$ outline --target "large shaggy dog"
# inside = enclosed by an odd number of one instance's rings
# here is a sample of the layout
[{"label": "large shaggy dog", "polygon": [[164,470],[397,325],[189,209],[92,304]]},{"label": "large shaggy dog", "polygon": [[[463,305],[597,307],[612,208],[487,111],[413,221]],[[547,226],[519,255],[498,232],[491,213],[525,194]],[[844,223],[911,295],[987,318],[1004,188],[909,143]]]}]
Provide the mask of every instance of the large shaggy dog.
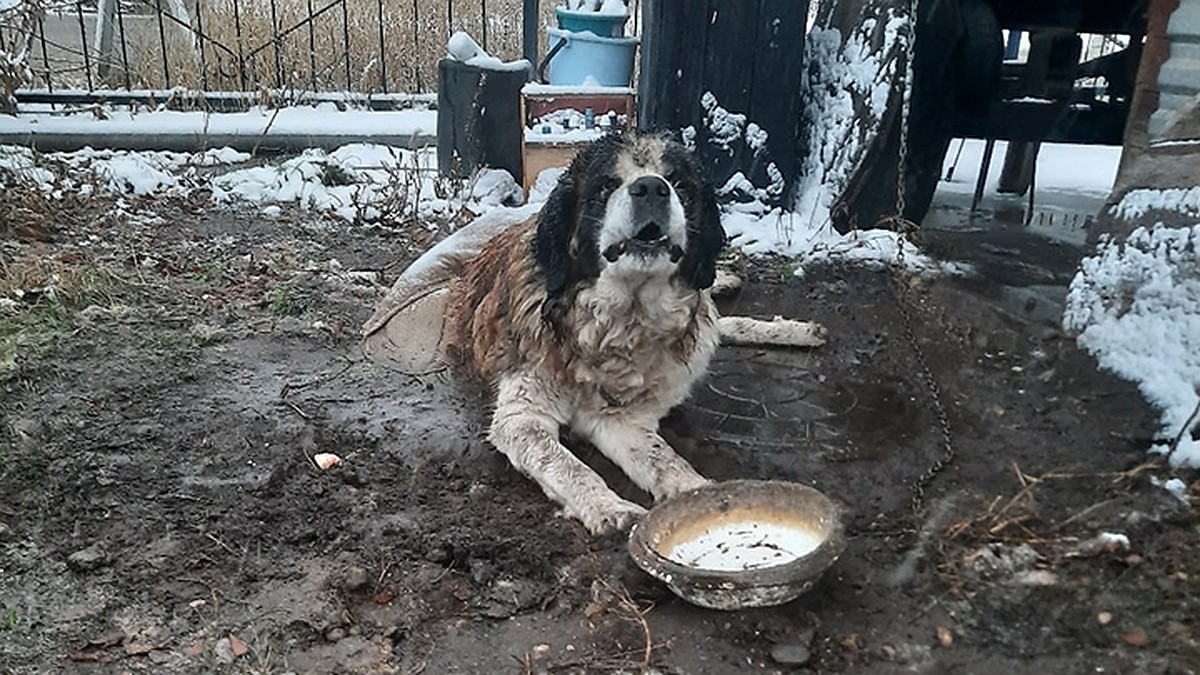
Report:
[{"label": "large shaggy dog", "polygon": [[478,376],[494,387],[495,403],[488,439],[518,468],[594,533],[627,526],[645,510],[611,491],[601,477],[559,442],[562,426],[584,436],[657,501],[706,482],[656,431],[661,417],[686,398],[693,383],[703,375],[718,342],[717,315],[708,290],[714,279],[716,258],[725,241],[715,197],[694,157],[683,147],[658,136],[610,135],[583,150],[564,174],[536,219],[501,229],[464,263],[449,285],[441,343],[444,358]]}]

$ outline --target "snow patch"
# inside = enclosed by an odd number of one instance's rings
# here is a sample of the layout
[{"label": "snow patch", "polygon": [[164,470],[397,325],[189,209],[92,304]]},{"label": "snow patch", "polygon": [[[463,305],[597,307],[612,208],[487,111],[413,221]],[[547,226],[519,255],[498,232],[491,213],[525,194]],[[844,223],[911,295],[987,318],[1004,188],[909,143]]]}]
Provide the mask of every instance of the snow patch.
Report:
[{"label": "snow patch", "polygon": [[[1200,224],[1182,228],[1159,226],[1138,228],[1123,242],[1105,238],[1094,255],[1083,260],[1070,286],[1063,321],[1065,329],[1078,333],[1078,343],[1097,358],[1100,366],[1136,383],[1145,399],[1161,411],[1162,437],[1167,439],[1182,438],[1171,464],[1200,467],[1200,440],[1195,439],[1197,422],[1192,418],[1190,428],[1184,429],[1200,399]],[[1166,452],[1166,446],[1156,446],[1155,452]]]},{"label": "snow patch", "polygon": [[1163,481],[1157,477],[1151,476],[1151,483],[1158,487],[1161,487],[1178,500],[1185,506],[1190,505],[1191,499],[1189,493],[1187,484],[1181,479],[1176,477]]},{"label": "snow patch", "polygon": [[893,231],[878,229],[853,231],[841,235],[829,224],[820,224],[802,215],[777,208],[768,210],[760,204],[762,210],[756,213],[745,206],[727,208],[722,221],[731,245],[751,255],[773,253],[793,257],[796,263],[796,273],[802,275],[806,267],[830,261],[851,262],[875,266],[901,264],[907,269],[920,272],[968,273],[970,268],[960,263],[938,262],[921,252],[916,246]]},{"label": "snow patch", "polygon": [[628,9],[626,5],[626,0],[567,0],[566,8],[572,11],[595,12],[602,15],[617,16],[624,16],[628,14]]},{"label": "snow patch", "polygon": [[373,222],[381,219],[426,218],[432,227],[438,222],[434,216],[452,214],[464,206],[479,214],[500,204],[520,203],[520,189],[508,173],[501,170],[481,171],[463,195],[447,187],[438,176],[436,154],[432,149],[415,151],[380,145],[355,143],[343,146],[332,152],[312,148],[279,163],[229,172],[212,179],[213,200],[220,202],[242,200],[264,204],[293,203],[303,208],[332,214],[352,222]]},{"label": "snow patch", "polygon": [[340,110],[331,101],[311,106],[291,106],[277,109],[256,107],[244,112],[230,113],[160,110],[150,112],[110,109],[101,109],[99,117],[90,111],[85,114],[63,114],[59,112],[23,112],[16,116],[0,116],[0,133],[35,138],[40,134],[93,135],[154,134],[203,137],[236,136],[268,140],[280,136],[326,136],[330,135],[396,137],[435,136],[436,132],[436,111],[415,109],[396,111]]},{"label": "snow patch", "polygon": [[[805,45],[805,62],[809,65],[802,86],[802,99],[806,105],[801,117],[809,122],[803,164],[800,168],[793,209],[818,225],[828,223],[834,200],[844,191],[862,155],[878,133],[878,124],[863,124],[862,120],[880,121],[885,111],[891,84],[896,78],[897,58],[887,57],[899,50],[908,21],[903,15],[893,14],[882,24],[881,47],[872,47],[879,24],[875,18],[866,19],[844,39],[839,30],[815,28],[809,32]],[[865,103],[865,110],[856,109],[855,98]]]},{"label": "snow patch", "polygon": [[1200,186],[1184,189],[1179,188],[1158,190],[1150,189],[1138,189],[1128,192],[1114,209],[1116,217],[1126,220],[1138,220],[1152,211],[1168,211],[1194,217],[1200,216]]},{"label": "snow patch", "polygon": [[506,62],[488,53],[469,35],[462,31],[457,31],[449,39],[447,45],[447,52],[453,58],[468,65],[487,70],[500,71],[517,71],[530,69],[531,65],[529,61],[523,59],[510,62]]}]

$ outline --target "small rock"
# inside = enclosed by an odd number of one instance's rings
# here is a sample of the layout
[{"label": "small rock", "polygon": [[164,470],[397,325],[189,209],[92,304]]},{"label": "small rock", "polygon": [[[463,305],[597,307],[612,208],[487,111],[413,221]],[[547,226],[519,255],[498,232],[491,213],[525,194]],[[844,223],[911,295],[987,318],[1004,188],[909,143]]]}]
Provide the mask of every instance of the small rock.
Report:
[{"label": "small rock", "polygon": [[214,647],[214,654],[218,662],[225,664],[232,664],[236,658],[231,645],[229,638],[225,637],[218,640]]},{"label": "small rock", "polygon": [[953,635],[950,629],[944,626],[938,626],[936,632],[938,643],[941,647],[950,647],[953,643]]},{"label": "small rock", "polygon": [[325,631],[324,636],[327,641],[335,643],[343,639],[347,636],[346,630],[340,626],[338,627],[332,627]]},{"label": "small rock", "polygon": [[476,584],[485,585],[496,579],[496,569],[495,565],[488,561],[477,558],[473,558],[468,561],[468,568],[472,579]]},{"label": "small rock", "polygon": [[331,453],[318,453],[312,457],[313,462],[322,470],[327,470],[342,463],[343,462],[342,458],[335,454]]},{"label": "small rock", "polygon": [[862,649],[862,642],[858,634],[847,634],[840,639],[839,641],[843,648],[854,653]]},{"label": "small rock", "polygon": [[346,570],[342,584],[344,590],[351,592],[360,591],[366,588],[370,583],[371,579],[364,567],[352,566]]},{"label": "small rock", "polygon": [[124,649],[127,655],[140,655],[147,654],[155,648],[147,644],[132,641],[125,644]]},{"label": "small rock", "polygon": [[450,548],[444,545],[434,544],[427,549],[425,555],[425,559],[430,562],[438,564],[443,564],[453,560],[453,554]]},{"label": "small rock", "polygon": [[777,663],[783,665],[802,665],[807,663],[811,658],[811,653],[809,648],[803,645],[797,644],[776,644],[771,647],[770,654],[772,659]]},{"label": "small rock", "polygon": [[1052,586],[1058,583],[1058,576],[1049,570],[1031,570],[1026,572],[1020,573],[1013,577],[1013,581],[1019,585],[1034,586]]},{"label": "small rock", "polygon": [[171,656],[170,652],[164,649],[154,649],[148,653],[149,659],[156,664],[165,664],[171,660]]},{"label": "small rock", "polygon": [[468,496],[473,500],[479,502],[492,501],[495,497],[496,491],[492,486],[482,483],[473,483],[468,490]]},{"label": "small rock", "polygon": [[1106,611],[1102,611],[1097,614],[1097,620],[1100,625],[1108,625],[1113,619],[1112,613]]},{"label": "small rock", "polygon": [[1093,538],[1082,541],[1071,551],[1067,555],[1074,557],[1088,558],[1105,553],[1112,553],[1129,549],[1130,545],[1128,537],[1123,534],[1107,532],[1103,532]]},{"label": "small rock", "polygon": [[391,604],[395,597],[395,592],[393,588],[389,587],[385,587],[374,595],[372,598],[376,605],[387,605]]},{"label": "small rock", "polygon": [[1137,647],[1146,647],[1149,643],[1149,639],[1147,633],[1143,630],[1137,628],[1122,635],[1121,640],[1126,644]]},{"label": "small rock", "polygon": [[1184,623],[1177,621],[1168,621],[1166,628],[1166,633],[1185,646],[1194,648],[1196,644],[1193,638],[1190,630]]},{"label": "small rock", "polygon": [[85,572],[92,571],[104,566],[108,563],[107,555],[98,542],[88,547],[72,554],[67,559],[68,567],[78,572]]},{"label": "small rock", "polygon": [[191,656],[196,656],[201,654],[204,652],[206,645],[206,640],[202,638],[197,640],[192,644],[182,649],[184,654]]}]

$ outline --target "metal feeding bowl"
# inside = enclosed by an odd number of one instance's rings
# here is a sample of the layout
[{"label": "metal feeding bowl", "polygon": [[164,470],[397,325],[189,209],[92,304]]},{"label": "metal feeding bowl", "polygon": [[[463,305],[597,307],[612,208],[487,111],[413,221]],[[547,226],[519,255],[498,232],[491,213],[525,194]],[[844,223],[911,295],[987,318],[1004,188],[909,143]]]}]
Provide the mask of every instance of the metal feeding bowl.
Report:
[{"label": "metal feeding bowl", "polygon": [[739,480],[708,484],[656,505],[631,531],[628,551],[638,566],[667,585],[684,600],[703,607],[726,610],[783,604],[807,592],[844,549],[843,508],[815,489],[799,484],[777,481]]}]

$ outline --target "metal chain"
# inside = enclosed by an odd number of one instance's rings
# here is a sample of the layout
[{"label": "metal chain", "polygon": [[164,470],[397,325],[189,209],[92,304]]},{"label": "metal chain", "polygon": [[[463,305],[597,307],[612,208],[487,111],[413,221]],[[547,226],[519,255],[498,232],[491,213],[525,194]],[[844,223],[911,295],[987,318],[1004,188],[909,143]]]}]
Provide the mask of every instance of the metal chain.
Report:
[{"label": "metal chain", "polygon": [[[903,51],[904,65],[902,79],[900,83],[901,101],[900,130],[897,175],[896,222],[904,224],[906,229],[915,229],[916,225],[905,218],[906,201],[906,176],[909,133],[908,122],[911,108],[915,35],[919,0],[912,0],[909,10],[909,21],[904,34],[905,40]],[[905,237],[908,233],[901,231],[901,235]],[[904,254],[902,245],[899,254]]]},{"label": "metal chain", "polygon": [[915,516],[923,507],[927,486],[957,457],[950,424],[942,401],[940,388],[913,330],[912,304],[909,294],[909,286],[905,277],[905,248],[918,225],[904,217],[906,205],[906,175],[909,139],[909,125],[912,91],[915,36],[919,0],[913,0],[910,5],[908,26],[905,33],[903,78],[901,82],[901,108],[897,179],[896,210],[894,220],[898,236],[896,261],[892,267],[892,278],[905,337],[912,350],[935,413],[940,431],[942,454],[911,484],[912,494],[911,507]]}]

